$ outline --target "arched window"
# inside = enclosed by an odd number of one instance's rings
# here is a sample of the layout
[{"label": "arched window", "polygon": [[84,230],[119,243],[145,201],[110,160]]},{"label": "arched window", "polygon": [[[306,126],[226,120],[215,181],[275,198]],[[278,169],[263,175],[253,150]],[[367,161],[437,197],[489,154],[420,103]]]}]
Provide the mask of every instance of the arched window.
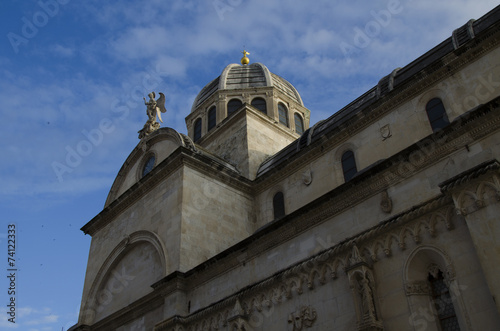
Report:
[{"label": "arched window", "polygon": [[348,151],[344,152],[341,158],[342,167],[344,176],[345,182],[349,181],[357,172],[356,164],[354,154],[352,151],[348,150]]},{"label": "arched window", "polygon": [[295,113],[294,115],[295,129],[296,133],[300,134],[301,136],[304,131],[304,126],[302,118],[298,113]]},{"label": "arched window", "polygon": [[201,137],[202,126],[202,122],[201,118],[200,118],[196,120],[194,126],[194,136],[193,138],[194,142],[198,141]]},{"label": "arched window", "polygon": [[450,123],[443,104],[441,99],[437,98],[433,98],[427,103],[426,108],[427,115],[431,126],[433,131],[434,132],[446,126]]},{"label": "arched window", "polygon": [[153,168],[155,164],[156,159],[154,154],[150,155],[146,162],[144,164],[142,170],[142,177],[143,177],[149,173]]},{"label": "arched window", "polygon": [[265,99],[259,97],[252,99],[251,105],[259,110],[265,114],[267,114],[267,105]]},{"label": "arched window", "polygon": [[227,111],[228,117],[242,106],[242,101],[238,99],[232,99],[228,102],[227,107]]},{"label": "arched window", "polygon": [[434,303],[438,319],[442,330],[460,330],[459,323],[455,311],[448,286],[446,284],[441,270],[439,270],[437,274],[433,274],[429,273],[428,280],[430,283],[432,295],[432,300]]},{"label": "arched window", "polygon": [[[407,261],[403,269],[404,273],[405,290],[410,310],[410,316],[418,317],[411,320],[418,322],[421,318],[422,310],[427,314],[426,323],[427,329],[436,330],[457,330],[464,329],[468,319],[467,310],[464,309],[463,297],[459,291],[461,287],[456,278],[456,273],[450,259],[441,251],[435,247],[421,246],[416,248],[410,253]],[[477,274],[478,278],[469,279],[471,284],[476,282],[483,275]],[[496,309],[495,304],[488,299],[491,309]]]},{"label": "arched window", "polygon": [[274,219],[278,219],[284,216],[285,216],[284,197],[283,193],[282,192],[278,192],[274,195],[273,200]]},{"label": "arched window", "polygon": [[287,127],[289,127],[288,120],[288,111],[285,105],[281,103],[278,104],[279,122],[281,123]]},{"label": "arched window", "polygon": [[217,107],[213,106],[209,109],[208,114],[208,132],[216,126],[216,108]]}]

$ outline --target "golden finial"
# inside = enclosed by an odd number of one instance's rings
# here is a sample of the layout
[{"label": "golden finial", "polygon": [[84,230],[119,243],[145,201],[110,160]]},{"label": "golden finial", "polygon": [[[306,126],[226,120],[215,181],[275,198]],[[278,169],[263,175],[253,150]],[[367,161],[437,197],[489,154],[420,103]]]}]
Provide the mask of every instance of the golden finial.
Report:
[{"label": "golden finial", "polygon": [[241,64],[244,65],[248,65],[249,63],[249,58],[246,56],[250,54],[250,53],[245,50],[241,52],[243,55],[243,57],[241,59]]}]

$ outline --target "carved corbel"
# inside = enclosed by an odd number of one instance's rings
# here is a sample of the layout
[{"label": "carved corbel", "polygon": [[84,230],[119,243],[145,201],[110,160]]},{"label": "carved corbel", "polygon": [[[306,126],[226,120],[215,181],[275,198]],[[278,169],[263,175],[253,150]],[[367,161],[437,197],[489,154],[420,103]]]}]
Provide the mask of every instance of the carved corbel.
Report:
[{"label": "carved corbel", "polygon": [[291,324],[293,331],[299,331],[308,328],[312,327],[317,317],[317,313],[315,309],[309,306],[303,306],[298,310],[290,314],[288,318],[288,323]]}]

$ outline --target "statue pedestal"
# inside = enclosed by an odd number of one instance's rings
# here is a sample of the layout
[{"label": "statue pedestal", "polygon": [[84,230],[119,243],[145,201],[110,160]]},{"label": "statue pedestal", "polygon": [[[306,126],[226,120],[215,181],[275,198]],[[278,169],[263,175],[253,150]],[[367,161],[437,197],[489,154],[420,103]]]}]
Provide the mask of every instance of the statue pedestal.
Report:
[{"label": "statue pedestal", "polygon": [[144,128],[138,131],[139,135],[139,137],[137,138],[141,139],[152,133],[160,128],[160,124],[154,120],[149,120],[145,123]]}]

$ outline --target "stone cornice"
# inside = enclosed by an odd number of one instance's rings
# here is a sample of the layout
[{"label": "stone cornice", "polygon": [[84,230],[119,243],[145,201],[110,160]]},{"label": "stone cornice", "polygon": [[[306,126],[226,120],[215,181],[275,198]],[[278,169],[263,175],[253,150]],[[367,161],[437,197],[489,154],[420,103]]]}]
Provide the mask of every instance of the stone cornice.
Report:
[{"label": "stone cornice", "polygon": [[457,51],[445,55],[437,65],[426,67],[410,80],[401,83],[393,90],[358,113],[341,126],[320,139],[313,142],[307,147],[305,152],[301,151],[293,157],[294,161],[285,163],[279,167],[279,173],[277,176],[278,169],[257,178],[256,192],[259,192],[271,187],[304,165],[301,159],[311,160],[335,148],[351,137],[365,128],[372,123],[404,103],[419,95],[426,89],[444,79],[456,73],[469,63],[495,48],[500,42],[500,38],[497,26],[472,40]]},{"label": "stone cornice", "polygon": [[500,169],[500,165],[499,161],[495,160],[489,160],[491,161],[484,162],[475,167],[468,170],[438,185],[444,193],[458,188],[463,185],[487,173],[492,171],[496,172]]},{"label": "stone cornice", "polygon": [[491,204],[499,203],[500,199],[500,163],[496,160],[490,160],[479,165],[452,178],[446,181],[440,185],[442,192],[452,196],[458,213],[464,216],[471,214]]},{"label": "stone cornice", "polygon": [[[488,107],[482,107],[464,117],[462,120],[455,122],[446,129],[431,135],[390,158],[368,168],[359,173],[349,182],[339,186],[317,199],[281,219],[269,223],[262,229],[223,252],[195,268],[191,271],[203,270],[203,276],[197,275],[198,281],[203,282],[217,276],[220,272],[208,266],[213,265],[220,265],[223,270],[228,270],[238,265],[240,261],[234,256],[225,264],[221,263],[220,259],[226,259],[231,253],[244,251],[247,260],[263,251],[286,241],[332,217],[339,214],[355,205],[421,171],[440,160],[446,155],[462,147],[468,143],[470,138],[463,140],[461,136],[470,131],[470,125],[476,125],[475,120],[480,120],[490,126],[481,131],[483,135],[487,135],[491,130],[496,129],[500,126],[500,119],[494,120],[499,117]],[[440,200],[452,203],[451,197],[443,196]],[[430,202],[426,204],[430,206],[437,202]],[[360,236],[365,236],[364,232]]]},{"label": "stone cornice", "polygon": [[[432,238],[438,235],[436,229],[437,222],[442,221],[449,231],[453,228],[452,220],[455,216],[450,197],[440,196],[433,199],[393,217],[355,236],[351,237],[266,278],[187,316],[174,316],[156,325],[155,330],[174,330],[174,326],[185,325],[194,325],[199,326],[213,323],[224,324],[230,309],[238,299],[243,302],[244,313],[248,315],[254,309],[259,311],[274,304],[279,304],[282,300],[281,296],[288,298],[302,293],[304,284],[309,289],[314,288],[314,278],[319,278],[319,283],[324,284],[330,279],[338,278],[338,269],[345,271],[350,268],[351,253],[353,245],[358,245],[363,255],[373,263],[377,262],[381,252],[383,256],[388,257],[392,256],[391,248],[395,240],[402,251],[406,246],[405,241],[412,240],[420,244],[422,231],[428,231]],[[200,266],[204,274],[216,270],[218,275],[227,272],[229,264],[242,263],[228,256],[216,256],[217,264],[210,260]],[[181,275],[189,290],[198,286],[205,280],[198,276],[197,268]],[[153,285],[156,288],[166,287],[171,282],[180,277],[176,276],[169,276]],[[248,250],[260,255],[265,249],[262,242],[252,242],[253,248]],[[267,239],[277,237],[276,232],[272,231],[266,235]],[[239,250],[231,254],[240,254]],[[250,255],[248,260],[254,256]]]},{"label": "stone cornice", "polygon": [[[497,115],[500,111],[500,97],[497,98],[468,112],[457,118],[449,125],[445,128],[434,133],[385,160],[381,163],[387,164],[390,160],[393,164],[401,164],[409,160],[414,155],[421,154],[417,151],[421,148],[425,161],[419,163],[426,163],[432,159],[434,162],[445,155],[464,147],[471,142],[484,137],[500,128],[500,116]],[[337,137],[329,135],[316,144],[312,144],[310,148],[301,149],[298,154],[294,155],[293,160],[280,164],[270,171],[259,177],[254,181],[254,189],[257,194],[275,185],[289,176],[307,164],[327,153],[338,145]],[[344,132],[346,140],[352,133]],[[414,172],[408,172],[402,177],[406,177]],[[359,171],[364,172],[374,165]],[[410,169],[415,167],[410,164]],[[398,176],[402,175],[395,172]]]}]

